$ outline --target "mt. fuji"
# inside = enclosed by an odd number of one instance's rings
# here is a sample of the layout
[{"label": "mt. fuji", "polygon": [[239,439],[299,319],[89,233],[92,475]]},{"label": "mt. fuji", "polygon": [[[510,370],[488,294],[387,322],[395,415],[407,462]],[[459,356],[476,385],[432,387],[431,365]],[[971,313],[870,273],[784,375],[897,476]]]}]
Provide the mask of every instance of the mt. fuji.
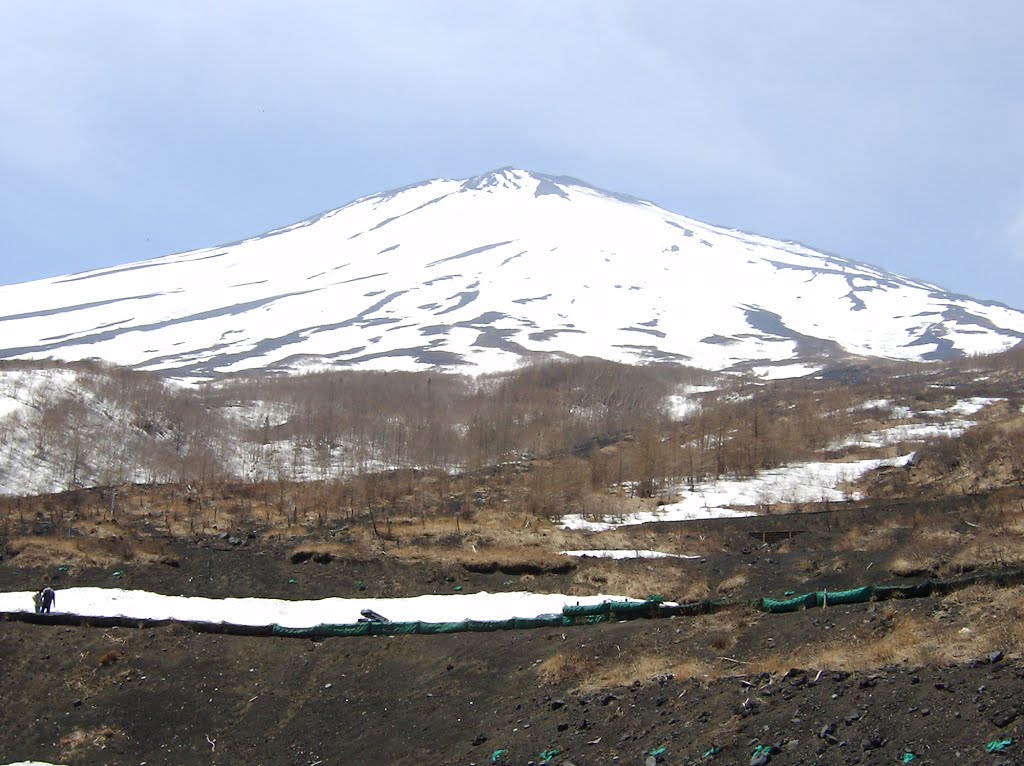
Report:
[{"label": "mt. fuji", "polygon": [[535,355],[594,356],[629,363],[671,361],[712,369],[757,369],[777,375],[803,374],[853,356],[921,361],[1005,350],[1024,340],[1024,311],[947,292],[942,288],[792,243],[704,224],[639,199],[598,189],[576,179],[503,168],[466,180],[433,180],[369,196],[279,230],[231,244],[70,275],[0,287],[0,358],[102,359],[112,363],[192,378],[244,371],[301,371],[326,368],[482,371],[506,370]]}]

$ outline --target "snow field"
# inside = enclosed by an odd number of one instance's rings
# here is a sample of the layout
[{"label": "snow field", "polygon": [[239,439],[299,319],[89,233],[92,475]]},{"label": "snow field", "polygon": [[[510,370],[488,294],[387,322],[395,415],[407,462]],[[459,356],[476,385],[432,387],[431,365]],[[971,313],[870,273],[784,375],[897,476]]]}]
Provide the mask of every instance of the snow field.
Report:
[{"label": "snow field", "polygon": [[904,465],[912,459],[912,454],[890,459],[873,459],[848,462],[814,462],[794,465],[766,472],[747,479],[734,479],[703,482],[690,491],[687,487],[676,487],[671,493],[683,495],[680,501],[660,506],[653,512],[641,512],[607,520],[592,520],[575,513],[563,516],[559,525],[564,529],[597,532],[643,523],[737,517],[755,515],[756,510],[745,510],[771,504],[846,500],[857,498],[848,494],[838,485],[854,481],[868,471],[883,466]]},{"label": "snow field", "polygon": [[[486,592],[452,595],[428,595],[405,598],[330,598],[308,601],[254,598],[227,598],[221,599],[164,595],[142,591],[92,587],[76,587],[58,590],[54,611],[92,617],[123,617],[131,619],[165,619],[250,626],[278,625],[291,628],[312,627],[321,624],[349,624],[358,622],[364,609],[372,609],[392,621],[411,622],[460,622],[466,620],[494,621],[515,618],[533,618],[543,614],[561,614],[564,605],[594,605],[609,601],[642,601],[626,597],[611,595],[573,596],[561,594],[538,594],[526,592],[491,593]],[[33,610],[32,591],[0,593],[0,613],[27,613]]]}]

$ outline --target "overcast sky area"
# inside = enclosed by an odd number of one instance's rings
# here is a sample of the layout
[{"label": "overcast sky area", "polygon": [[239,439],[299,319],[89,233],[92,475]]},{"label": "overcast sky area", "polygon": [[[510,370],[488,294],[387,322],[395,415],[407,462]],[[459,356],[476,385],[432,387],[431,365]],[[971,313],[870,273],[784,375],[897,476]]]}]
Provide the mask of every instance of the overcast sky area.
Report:
[{"label": "overcast sky area", "polygon": [[525,0],[289,1],[244,0],[153,2],[4,0],[0,16],[0,285],[133,261],[237,240],[288,224],[372,193],[431,178],[463,178],[505,165],[575,177],[701,220],[803,243],[963,293],[1024,308],[1024,5],[1017,0],[862,0],[851,4],[812,0]]}]

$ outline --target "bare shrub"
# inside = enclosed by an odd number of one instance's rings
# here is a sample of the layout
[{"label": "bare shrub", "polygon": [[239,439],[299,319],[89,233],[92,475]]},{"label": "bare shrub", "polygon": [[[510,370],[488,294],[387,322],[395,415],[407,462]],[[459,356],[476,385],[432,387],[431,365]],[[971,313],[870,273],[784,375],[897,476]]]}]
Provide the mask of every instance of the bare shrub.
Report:
[{"label": "bare shrub", "polygon": [[728,595],[747,584],[748,578],[746,572],[739,572],[728,577],[720,582],[717,588],[717,592],[721,595]]}]

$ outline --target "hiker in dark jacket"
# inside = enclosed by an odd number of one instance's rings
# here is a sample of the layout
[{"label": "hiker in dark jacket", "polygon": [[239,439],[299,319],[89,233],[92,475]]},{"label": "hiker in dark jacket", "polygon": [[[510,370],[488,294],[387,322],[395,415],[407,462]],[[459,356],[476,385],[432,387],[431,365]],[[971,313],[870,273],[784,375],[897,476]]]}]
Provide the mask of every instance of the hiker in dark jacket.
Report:
[{"label": "hiker in dark jacket", "polygon": [[49,613],[53,604],[55,603],[55,591],[49,586],[45,586],[41,592],[41,612],[45,613]]},{"label": "hiker in dark jacket", "polygon": [[42,588],[33,594],[34,610],[36,614],[41,613],[42,609]]}]

